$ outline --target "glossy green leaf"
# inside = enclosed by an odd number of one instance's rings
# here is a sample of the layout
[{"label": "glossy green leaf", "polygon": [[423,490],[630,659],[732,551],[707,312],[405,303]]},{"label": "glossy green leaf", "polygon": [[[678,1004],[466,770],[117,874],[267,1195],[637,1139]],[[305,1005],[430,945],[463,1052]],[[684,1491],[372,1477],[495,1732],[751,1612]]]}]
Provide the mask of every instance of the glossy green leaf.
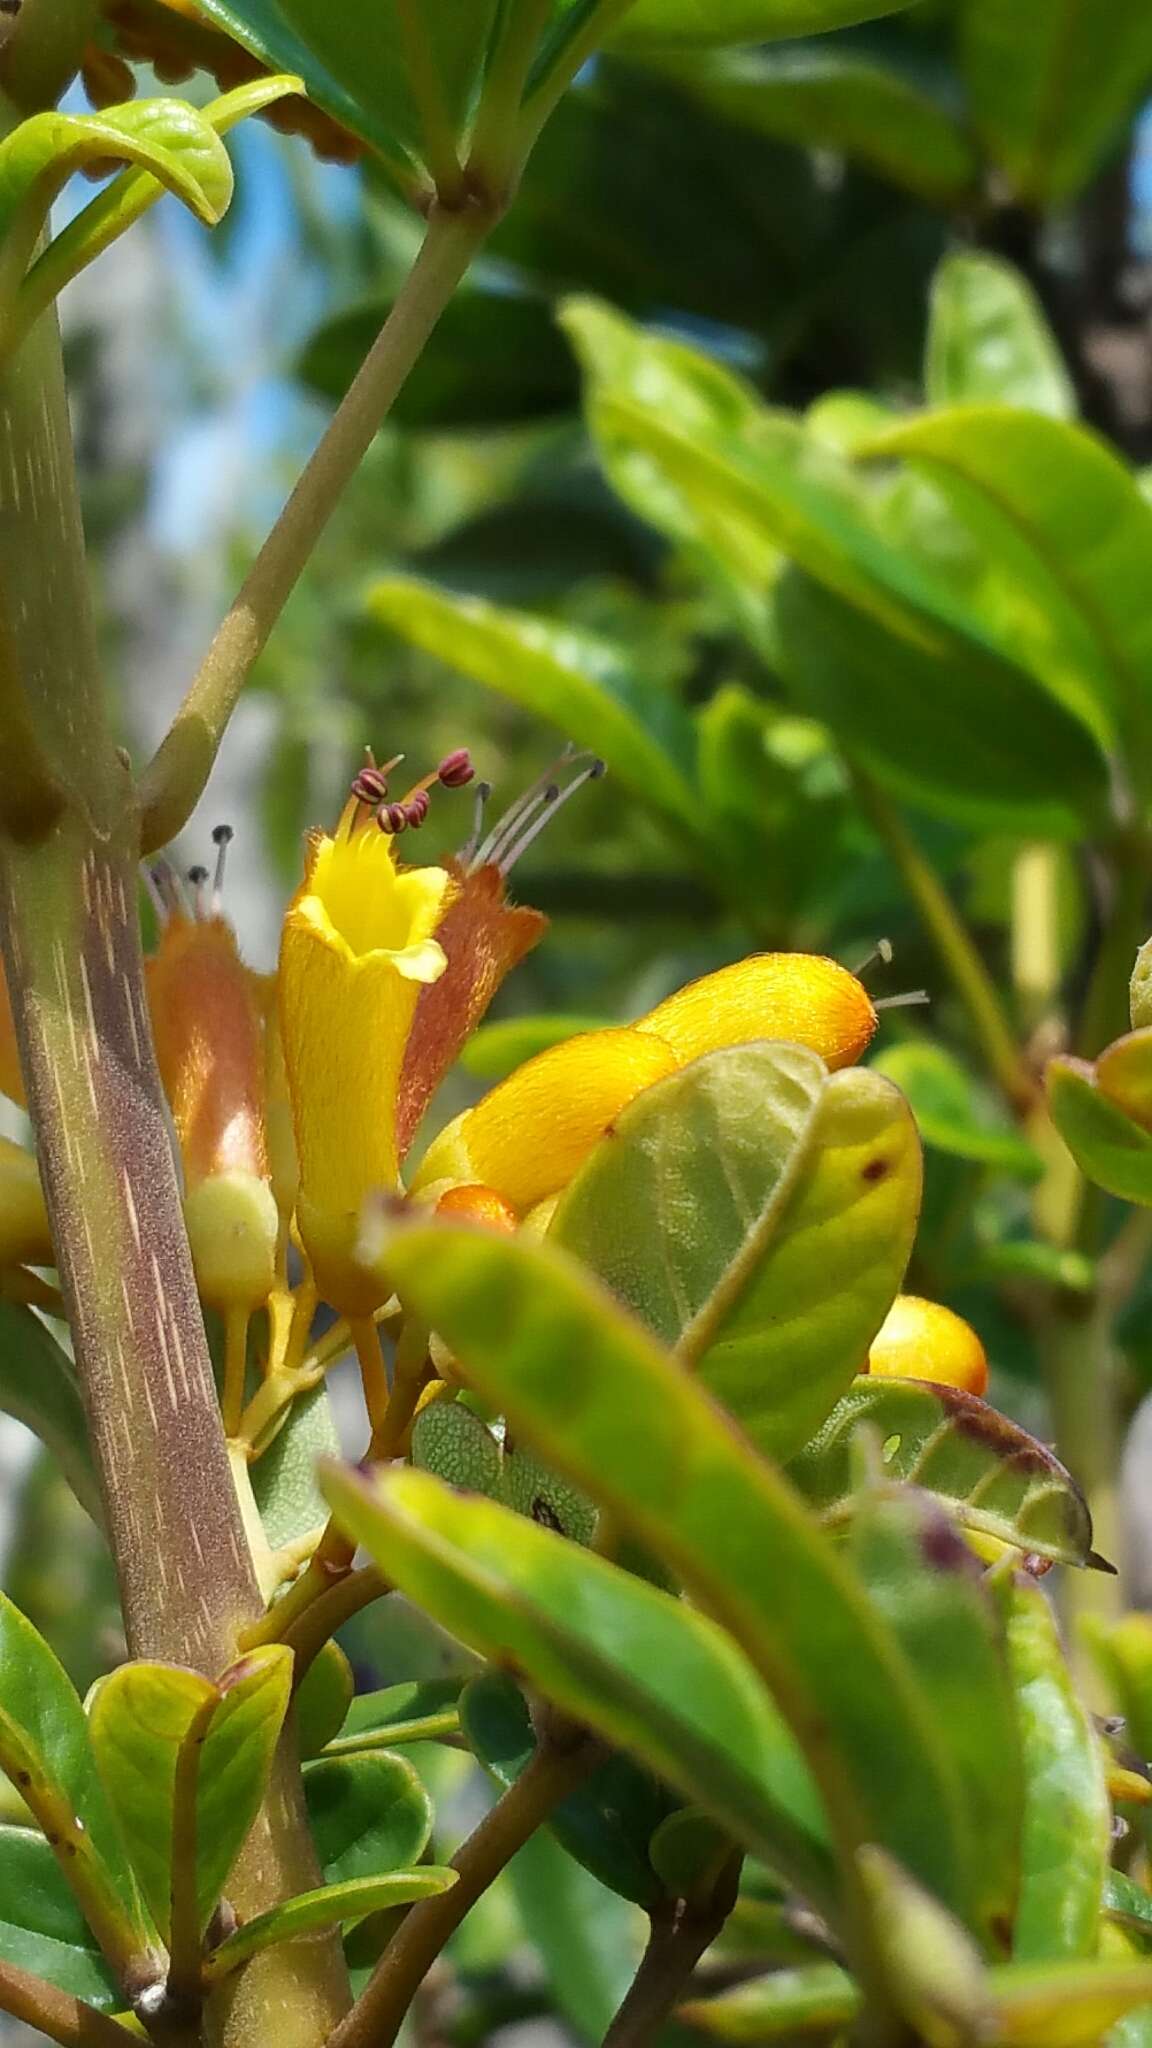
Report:
[{"label": "glossy green leaf", "polygon": [[888,1048],[872,1061],[872,1071],[881,1073],[903,1093],[912,1108],[920,1134],[927,1145],[952,1156],[971,1160],[1030,1179],[1039,1177],[1044,1165],[1037,1151],[1009,1120],[989,1090],[946,1049],[927,1039],[915,1039]]},{"label": "glossy green leaf", "polygon": [[975,127],[988,153],[1020,198],[1043,209],[1074,194],[1115,144],[1118,128],[1152,78],[1152,20],[1142,0],[1111,0],[1104,34],[1095,0],[1046,0],[1040,5],[1020,5],[1017,0],[969,0],[960,17],[960,58]]},{"label": "glossy green leaf", "polygon": [[326,1757],[305,1767],[305,1790],[309,1820],[321,1868],[329,1886],[411,1867],[421,1859],[430,1837],[433,1817],[430,1798],[417,1771],[405,1757],[381,1751],[369,1754]]},{"label": "glossy green leaf", "polygon": [[122,2008],[124,1995],[111,1972],[44,1836],[34,1829],[0,1825],[0,1961],[27,1970],[104,2011]]},{"label": "glossy green leaf", "polygon": [[0,1763],[39,1824],[108,1959],[115,1965],[138,1973],[147,1960],[150,1943],[137,1889],[98,1769],[86,1717],[74,1687],[48,1645],[12,1602],[0,1593]]},{"label": "glossy green leaf", "polygon": [[1110,1869],[1107,1875],[1105,1887],[1105,1909],[1109,1919],[1121,1920],[1130,1932],[1137,1936],[1145,1948],[1152,1939],[1152,1896],[1147,1889],[1122,1871]]},{"label": "glossy green leaf", "polygon": [[[984,1585],[982,1567],[939,1506],[927,1495],[913,1489],[868,1489],[859,1502],[850,1529],[850,1556],[874,1606],[886,1619],[926,1695],[962,1785],[965,1811],[976,1844],[979,1892],[971,1924],[1004,1942],[1016,1904],[1023,1813],[1020,1745],[1002,1621]],[[962,1952],[971,1936],[951,1940],[948,1925],[940,1924],[913,1944],[932,1975],[958,1979],[951,1987],[957,1998],[984,1997],[981,1985],[973,1986]],[[882,1896],[908,1888],[923,1897],[905,1873],[886,1872],[886,1866],[871,1873]],[[896,1919],[925,1918],[940,1908],[916,1907],[911,1898]],[[912,1973],[913,1959],[904,1946],[900,1956],[902,1971]],[[923,1986],[909,1985],[910,1998],[926,1996]],[[906,2005],[909,2019],[919,2015]]]},{"label": "glossy green leaf", "polygon": [[401,1870],[382,1875],[352,1879],[302,1893],[246,1922],[210,1955],[204,1972],[209,1983],[219,1981],[249,1961],[252,1956],[272,1946],[315,1934],[344,1922],[361,1919],[371,1913],[403,1906],[443,1893],[457,1881],[455,1870],[429,1865],[417,1870]]},{"label": "glossy green leaf", "polygon": [[[694,435],[748,432],[763,410],[751,386],[710,357],[684,343],[655,334],[594,298],[573,296],[562,303],[559,319],[584,371],[592,425],[595,430],[600,398],[610,396],[630,401]],[[758,522],[731,505],[714,506],[706,497],[683,488],[634,436],[599,434],[598,448],[609,482],[632,509],[670,539],[704,549],[729,576],[758,592],[768,584],[778,564],[779,548]]]},{"label": "glossy green leaf", "polygon": [[[17,309],[21,329],[70,281],[162,197],[166,182],[145,169],[127,169],[114,178],[57,233],[32,264],[18,296]],[[244,119],[283,98],[301,91],[301,79],[290,74],[253,80],[196,108],[195,117],[211,134],[220,137]]]},{"label": "glossy green leaf", "polygon": [[1100,1746],[1089,1714],[1078,1697],[1066,1663],[1051,1606],[1037,1587],[1019,1579],[1009,1593],[1008,1637],[1024,1760],[1024,1824],[1020,1894],[1015,1925],[1014,1956],[1024,1963],[1089,1956],[1094,1953],[1111,1850],[1111,1813]]},{"label": "glossy green leaf", "polygon": [[50,1452],[80,1502],[98,1524],[102,1518],[99,1490],[91,1455],[86,1418],[73,1365],[44,1323],[28,1307],[0,1300],[0,1411],[29,1427]]},{"label": "glossy green leaf", "polygon": [[[574,412],[579,397],[576,371],[547,299],[522,293],[465,289],[451,300],[389,413],[391,422],[414,431],[487,430]],[[328,399],[341,399],[385,321],[390,304],[376,299],[339,312],[310,337],[296,369],[301,381]]]},{"label": "glossy green leaf", "polygon": [[593,2048],[602,2041],[634,1975],[642,1941],[636,1909],[602,1885],[566,1853],[547,1829],[539,1829],[513,1860],[507,1875],[525,1934],[542,1967],[551,2003],[575,2036]]},{"label": "glossy green leaf", "polygon": [[814,34],[900,11],[909,0],[640,0],[627,12],[617,39],[627,47],[647,49],[747,44]]},{"label": "glossy green leaf", "polygon": [[215,1685],[194,1672],[172,1664],[135,1662],[119,1666],[97,1687],[90,1713],[91,1738],[99,1769],[150,1910],[163,1938],[168,1934],[174,1856],[183,1853],[177,1838],[177,1773],[184,1744],[195,1744],[199,1754],[194,1797],[196,1891],[201,1925],[206,1927],[261,1804],[289,1700],[293,1657],[280,1645],[250,1652]]},{"label": "glossy green leaf", "polygon": [[1050,1059],[1046,1071],[1047,1098],[1053,1120],[1070,1152],[1087,1178],[1112,1194],[1139,1205],[1152,1207],[1152,1135],[1130,1119],[1099,1090],[1090,1064],[1067,1057]]},{"label": "glossy green leaf", "polygon": [[938,637],[927,647],[904,632],[888,630],[861,610],[799,571],[790,571],[777,586],[773,611],[780,662],[794,698],[807,713],[826,722],[848,750],[897,796],[964,825],[1058,839],[1083,836],[1086,824],[1099,823],[1107,813],[1108,787],[1104,757],[1076,717],[1014,663],[989,652],[973,638]]},{"label": "glossy green leaf", "polygon": [[312,1660],[295,1694],[294,1709],[297,1736],[301,1757],[308,1759],[319,1755],[338,1735],[345,1722],[354,1695],[355,1677],[347,1656],[335,1641],[328,1641]]},{"label": "glossy green leaf", "polygon": [[459,1675],[447,1678],[408,1682],[356,1697],[352,1702],[338,1735],[328,1746],[328,1755],[336,1756],[416,1740],[433,1740],[459,1732],[458,1698],[464,1681]]},{"label": "glossy green leaf", "polygon": [[78,170],[126,159],[147,170],[209,226],[218,222],[231,200],[233,181],[229,157],[215,131],[196,108],[176,98],[133,101],[97,113],[71,114],[44,112],[25,120],[0,143],[0,225],[22,238],[30,228],[37,230],[67,179]]},{"label": "glossy green leaf", "polygon": [[430,1403],[420,1411],[412,1428],[411,1463],[418,1468],[431,1471],[454,1486],[495,1497],[501,1488],[501,1448],[479,1415],[459,1402],[443,1399]]},{"label": "glossy green leaf", "polygon": [[806,147],[834,150],[865,165],[934,204],[952,205],[975,186],[979,159],[958,121],[942,104],[896,70],[845,48],[815,44],[795,50],[691,58],[661,66],[663,73],[688,86],[708,107],[740,126]]},{"label": "glossy green leaf", "polygon": [[[418,156],[421,128],[408,77],[398,8],[391,4],[374,7],[369,24],[359,7],[329,7],[321,0],[203,0],[201,13],[272,70],[299,72],[313,101],[376,150],[395,170],[410,173],[409,156]],[[461,123],[474,92],[495,13],[495,0],[433,0],[421,7],[421,29],[427,40],[441,98],[450,121]]]},{"label": "glossy green leaf", "polygon": [[330,1469],[324,1477],[334,1508],[407,1593],[453,1633],[480,1653],[520,1667],[548,1696],[609,1740],[629,1749],[724,1819],[734,1833],[830,1907],[832,1882],[816,1799],[790,1738],[741,1653],[714,1623],[629,1574],[492,1502],[455,1495],[428,1475],[394,1469],[373,1483],[350,1472]]},{"label": "glossy green leaf", "polygon": [[490,1082],[502,1079],[529,1058],[578,1033],[610,1027],[615,1020],[583,1013],[549,1013],[513,1018],[481,1026],[468,1041],[461,1055],[460,1066],[472,1077]]},{"label": "glossy green leaf", "polygon": [[874,452],[926,464],[957,514],[992,551],[1006,526],[1023,547],[1037,603],[1045,606],[1054,655],[1065,671],[1069,702],[1091,717],[1101,736],[1119,735],[1138,781],[1150,773],[1140,751],[1147,746],[1152,714],[1152,627],[1140,593],[1152,559],[1152,511],[1130,473],[1100,439],[1078,426],[1006,405],[963,405],[894,426],[873,443]]},{"label": "glossy green leaf", "polygon": [[[852,1784],[853,1826],[885,1845],[945,1901],[967,1906],[977,1886],[956,1778],[922,1692],[890,1633],[788,1483],[737,1434],[706,1393],[558,1249],[436,1223],[393,1228],[385,1255],[398,1287],[462,1360],[471,1383],[506,1411],[511,1423],[675,1570],[732,1630],[768,1683],[830,1800],[843,1780],[822,1776],[829,1745]],[[719,1807],[714,1784],[703,1800],[738,1836],[747,1827]],[[935,1815],[931,1831],[922,1827],[925,1810]],[[522,1524],[535,1545],[544,1535]]]},{"label": "glossy green leaf", "polygon": [[[643,1907],[658,1907],[666,1894],[647,1853],[654,1834],[679,1802],[662,1782],[627,1755],[609,1756],[553,1813],[548,1824],[559,1843],[609,1889]],[[469,1682],[461,1697],[461,1728],[470,1747],[503,1789],[514,1783],[535,1752],[536,1741],[528,1703],[518,1686],[505,1674],[489,1672]]]},{"label": "glossy green leaf", "polygon": [[295,1399],[271,1444],[249,1468],[253,1492],[269,1546],[275,1549],[322,1527],[327,1511],[315,1479],[317,1459],[339,1452],[339,1442],[326,1383],[322,1383]]},{"label": "glossy green leaf", "polygon": [[560,727],[566,736],[603,757],[620,785],[695,837],[699,820],[691,780],[693,757],[691,723],[663,689],[649,685],[621,650],[573,628],[493,606],[479,599],[458,597],[406,579],[395,578],[377,585],[369,600],[373,618],[459,671]]},{"label": "glossy green leaf", "polygon": [[541,1463],[530,1450],[519,1448],[512,1450],[506,1447],[498,1497],[505,1505],[580,1544],[590,1544],[594,1539],[598,1518],[594,1502],[582,1491]]},{"label": "glossy green leaf", "polygon": [[962,250],[945,257],[933,281],[925,373],[927,399],[936,408],[991,401],[1026,408],[1056,419],[1074,419],[1078,409],[1074,385],[1037,295],[1022,274],[1005,260],[980,251]]},{"label": "glossy green leaf", "polygon": [[[709,1054],[647,1090],[617,1118],[610,1141],[597,1147],[562,1199],[549,1234],[602,1279],[692,1369],[762,1447],[783,1458],[794,1454],[822,1422],[861,1364],[902,1280],[920,1208],[920,1156],[914,1125],[902,1095],[867,1070],[852,1068],[830,1076],[818,1057],[802,1048],[769,1044],[737,1046]],[[633,1218],[651,1216],[651,1229],[637,1233]]]},{"label": "glossy green leaf", "polygon": [[976,1396],[952,1388],[920,1382],[863,1375],[857,1379],[814,1439],[789,1466],[789,1477],[831,1526],[851,1520],[858,1490],[852,1441],[861,1427],[873,1427],[883,1442],[885,1475],[934,1493],[963,1526],[1054,1562],[1084,1564],[1090,1555],[1092,1530],[1087,1508],[1074,1480],[1049,1449]]},{"label": "glossy green leaf", "polygon": [[841,2037],[857,2014],[861,2002],[859,1989],[847,1972],[835,1963],[819,1963],[804,1967],[783,1969],[738,1985],[712,1998],[691,2000],[679,2008],[679,2016],[696,2029],[727,2042],[755,2044],[780,2040],[790,2048],[792,2043]]}]

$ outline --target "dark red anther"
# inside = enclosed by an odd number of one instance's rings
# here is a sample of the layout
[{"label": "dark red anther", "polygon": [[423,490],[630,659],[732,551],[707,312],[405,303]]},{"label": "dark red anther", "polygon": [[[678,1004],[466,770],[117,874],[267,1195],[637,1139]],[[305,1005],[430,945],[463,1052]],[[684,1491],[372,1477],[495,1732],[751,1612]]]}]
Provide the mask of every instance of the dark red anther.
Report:
[{"label": "dark red anther", "polygon": [[360,801],[373,806],[380,804],[387,798],[388,786],[383,771],[374,766],[366,766],[357,774],[351,785],[351,794]]},{"label": "dark red anther", "polygon": [[418,789],[407,801],[404,807],[407,812],[408,824],[415,829],[423,823],[428,813],[430,801],[427,791]]},{"label": "dark red anther", "polygon": [[438,780],[444,788],[455,789],[463,787],[473,780],[475,772],[468,749],[460,748],[446,755],[439,764],[437,772]]}]

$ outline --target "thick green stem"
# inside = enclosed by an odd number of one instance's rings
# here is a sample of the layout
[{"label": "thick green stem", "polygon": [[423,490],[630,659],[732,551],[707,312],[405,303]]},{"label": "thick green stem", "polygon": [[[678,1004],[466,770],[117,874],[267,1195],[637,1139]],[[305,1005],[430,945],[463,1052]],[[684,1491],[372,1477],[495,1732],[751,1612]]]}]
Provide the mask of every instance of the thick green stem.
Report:
[{"label": "thick green stem", "polygon": [[296,485],[213,640],[172,727],[141,779],[142,851],[146,854],[169,841],[182,829],[204,787],[222,737],[245,682],[332,513],[493,220],[491,212],[477,205],[453,213],[434,207],[419,256],[378,337]]},{"label": "thick green stem", "polygon": [[[218,1672],[234,1657],[237,1631],[261,1608],[231,1477],[184,1227],[172,1149],[148,1027],[136,905],[137,820],[129,780],[108,734],[95,653],[58,338],[53,315],[36,325],[0,379],[0,608],[30,725],[68,803],[37,838],[0,838],[0,911],[4,956],[41,1166],[131,1651]],[[275,2011],[277,2048],[317,2048],[346,2005],[346,1982],[337,1944],[310,1943],[245,1973],[238,1996],[263,2005],[244,2019],[249,2039],[274,2038],[263,2012]],[[231,1889],[239,1910],[247,1916],[316,1881],[297,1768],[287,1747]],[[226,2024],[219,2038],[238,2048],[246,2036]],[[0,752],[10,744],[0,700]]]},{"label": "thick green stem", "polygon": [[887,848],[937,948],[965,1010],[993,1077],[1017,1113],[1026,1114],[1037,1101],[1037,1086],[1026,1065],[998,989],[945,888],[886,796],[860,771],[854,770],[853,777],[860,803]]}]

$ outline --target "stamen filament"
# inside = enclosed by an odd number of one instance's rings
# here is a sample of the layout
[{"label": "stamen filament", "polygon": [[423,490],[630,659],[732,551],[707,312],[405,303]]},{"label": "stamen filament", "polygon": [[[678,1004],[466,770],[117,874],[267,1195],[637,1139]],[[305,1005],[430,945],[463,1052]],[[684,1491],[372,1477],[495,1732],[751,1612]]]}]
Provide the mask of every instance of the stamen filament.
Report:
[{"label": "stamen filament", "polygon": [[579,789],[589,782],[600,779],[605,772],[606,766],[604,760],[596,759],[565,787],[557,792],[545,815],[536,817],[510,846],[502,848],[498,864],[505,874],[521,858],[558,810],[562,808]]}]

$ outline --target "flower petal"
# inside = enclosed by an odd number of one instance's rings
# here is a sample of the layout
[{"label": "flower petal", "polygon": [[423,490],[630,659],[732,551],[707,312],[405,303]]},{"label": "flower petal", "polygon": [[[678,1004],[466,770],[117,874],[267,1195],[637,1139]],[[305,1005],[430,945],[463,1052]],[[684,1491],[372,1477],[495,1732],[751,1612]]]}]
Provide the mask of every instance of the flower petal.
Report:
[{"label": "flower petal", "polygon": [[876,1027],[876,1013],[863,985],[838,963],[825,957],[798,953],[765,953],[751,956],[686,985],[638,1021],[638,1029],[660,1035],[674,1048],[679,1064],[723,1047],[761,1040],[778,1040],[802,1045],[817,1053],[832,1071],[854,1062],[868,1046]]}]

